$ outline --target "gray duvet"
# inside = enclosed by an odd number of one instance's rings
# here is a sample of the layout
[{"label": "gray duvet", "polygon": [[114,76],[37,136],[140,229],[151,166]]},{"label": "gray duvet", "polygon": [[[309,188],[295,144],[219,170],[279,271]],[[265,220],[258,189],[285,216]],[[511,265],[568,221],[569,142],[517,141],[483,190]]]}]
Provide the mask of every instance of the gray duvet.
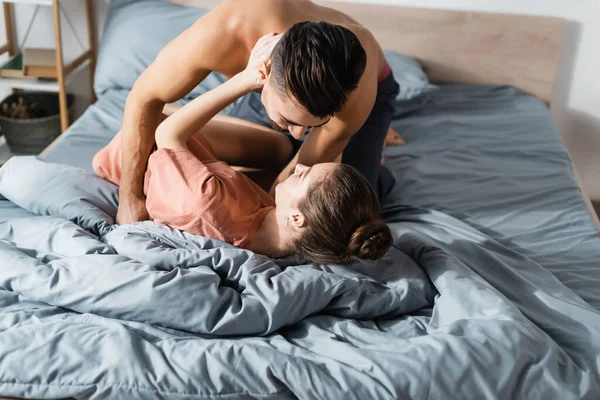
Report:
[{"label": "gray duvet", "polygon": [[290,260],[272,260],[213,240],[176,231],[147,222],[121,226],[113,225],[117,199],[117,188],[84,170],[25,157],[11,159],[0,171],[0,194],[25,211],[0,226],[0,394],[5,396],[55,398],[282,399],[286,398],[329,399],[455,398],[458,392],[461,398],[591,399],[600,397],[600,311],[589,305],[540,265],[451,216],[432,210],[389,205],[384,213],[396,238],[394,247],[381,262],[347,267],[296,265]]}]

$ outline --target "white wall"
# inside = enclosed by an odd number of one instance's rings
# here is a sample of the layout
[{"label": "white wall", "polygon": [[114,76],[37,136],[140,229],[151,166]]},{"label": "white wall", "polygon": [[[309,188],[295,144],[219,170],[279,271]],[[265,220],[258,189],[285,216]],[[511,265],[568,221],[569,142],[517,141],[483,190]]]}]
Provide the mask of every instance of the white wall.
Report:
[{"label": "white wall", "polygon": [[[567,18],[566,34],[563,46],[552,108],[564,141],[583,180],[585,188],[593,199],[600,201],[600,81],[598,74],[600,67],[600,0],[362,0],[363,3],[382,4],[491,12],[556,16]],[[30,35],[28,46],[53,47],[53,34],[50,8],[40,11],[35,26]],[[78,0],[62,0],[81,37],[85,39],[85,22],[82,2]],[[17,5],[16,9],[17,19],[17,30],[21,39],[34,7],[27,5]],[[63,35],[65,42],[67,60],[75,56],[79,50],[78,45],[72,38],[68,27],[63,22]],[[84,107],[87,96],[87,74],[82,74],[72,89],[79,93],[80,106]],[[94,0],[94,6],[98,18],[97,29],[100,31],[106,8],[106,0]],[[0,33],[0,43],[4,41],[4,29]],[[0,99],[3,93],[0,86]]]}]

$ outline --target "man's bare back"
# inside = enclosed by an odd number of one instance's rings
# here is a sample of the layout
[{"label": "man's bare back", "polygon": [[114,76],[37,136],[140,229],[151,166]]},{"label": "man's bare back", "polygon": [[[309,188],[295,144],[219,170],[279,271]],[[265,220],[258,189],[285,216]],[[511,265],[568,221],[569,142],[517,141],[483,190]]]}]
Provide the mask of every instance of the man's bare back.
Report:
[{"label": "man's bare back", "polygon": [[373,107],[377,93],[378,78],[387,66],[383,52],[371,33],[355,21],[341,12],[317,5],[307,0],[226,0],[201,18],[164,48],[153,63],[139,78],[127,100],[123,125],[123,173],[121,181],[119,210],[117,216],[117,223],[129,223],[147,218],[142,188],[146,164],[154,142],[153,136],[160,121],[160,114],[165,104],[179,100],[193,89],[212,71],[219,72],[228,77],[232,77],[246,68],[250,54],[258,40],[270,32],[283,33],[296,23],[306,21],[324,21],[344,27],[356,35],[366,54],[366,65],[356,89],[350,93],[342,109],[322,125],[317,118],[296,127],[303,134],[307,127],[314,126],[298,153],[282,171],[278,180],[283,180],[289,175],[298,162],[308,165],[339,159],[353,134],[363,126]]}]

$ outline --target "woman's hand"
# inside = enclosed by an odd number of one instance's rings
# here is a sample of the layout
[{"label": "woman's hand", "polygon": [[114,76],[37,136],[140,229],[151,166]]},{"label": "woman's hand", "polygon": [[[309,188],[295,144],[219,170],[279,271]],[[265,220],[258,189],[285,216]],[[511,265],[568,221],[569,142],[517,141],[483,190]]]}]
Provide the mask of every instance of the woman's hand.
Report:
[{"label": "woman's hand", "polygon": [[243,76],[245,84],[252,91],[261,91],[268,76],[270,69],[270,57],[274,47],[281,38],[281,34],[269,33],[258,40],[251,52],[246,69],[240,74]]}]

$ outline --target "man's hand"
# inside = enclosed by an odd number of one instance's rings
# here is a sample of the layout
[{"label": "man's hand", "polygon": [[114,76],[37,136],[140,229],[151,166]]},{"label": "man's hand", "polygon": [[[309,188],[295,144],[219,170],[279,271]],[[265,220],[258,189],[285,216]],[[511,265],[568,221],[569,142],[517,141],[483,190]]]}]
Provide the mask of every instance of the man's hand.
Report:
[{"label": "man's hand", "polygon": [[150,219],[150,217],[146,207],[145,199],[144,197],[140,198],[134,196],[127,199],[123,198],[120,199],[117,213],[116,218],[116,223],[121,225],[122,224],[126,224],[148,220]]},{"label": "man's hand", "polygon": [[247,85],[253,91],[261,91],[268,76],[270,68],[270,57],[273,49],[282,36],[274,33],[269,33],[259,39],[252,50],[246,67],[242,74]]}]

